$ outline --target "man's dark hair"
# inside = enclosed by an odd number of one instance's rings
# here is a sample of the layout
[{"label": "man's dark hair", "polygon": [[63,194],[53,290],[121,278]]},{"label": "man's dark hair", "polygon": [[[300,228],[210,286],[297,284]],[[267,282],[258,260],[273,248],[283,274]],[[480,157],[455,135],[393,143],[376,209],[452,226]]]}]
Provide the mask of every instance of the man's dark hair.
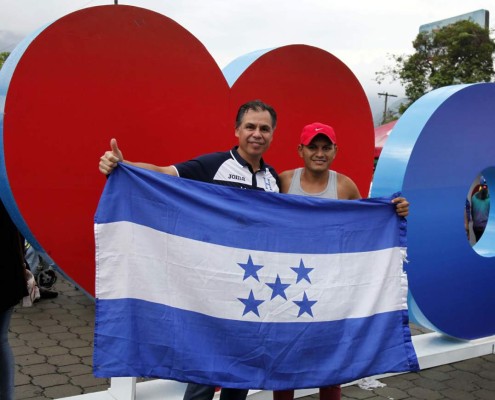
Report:
[{"label": "man's dark hair", "polygon": [[254,100],[241,105],[237,114],[235,128],[237,129],[241,124],[244,116],[249,110],[258,111],[256,112],[263,111],[268,111],[270,114],[272,122],[272,128],[275,129],[277,121],[277,115],[274,109],[269,105],[265,103],[260,100]]}]

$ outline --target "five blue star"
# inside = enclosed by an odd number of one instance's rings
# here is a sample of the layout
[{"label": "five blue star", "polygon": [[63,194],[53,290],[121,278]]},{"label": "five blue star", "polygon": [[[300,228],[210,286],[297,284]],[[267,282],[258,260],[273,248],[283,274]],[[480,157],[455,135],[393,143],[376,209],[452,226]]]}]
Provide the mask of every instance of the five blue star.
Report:
[{"label": "five blue star", "polygon": [[301,259],[299,267],[291,267],[291,269],[297,273],[297,278],[296,283],[300,282],[303,278],[304,279],[309,283],[311,283],[309,276],[309,273],[315,268],[306,268],[303,263],[302,259]]},{"label": "five blue star", "polygon": [[251,289],[248,299],[238,298],[245,306],[245,310],[244,308],[243,316],[249,312],[253,312],[255,314],[259,317],[260,317],[258,309],[258,306],[262,304],[265,301],[261,300],[256,300],[254,297],[253,292]]},{"label": "five blue star", "polygon": [[277,277],[274,283],[266,283],[266,285],[270,287],[272,290],[272,294],[271,299],[275,298],[278,295],[282,297],[286,300],[287,300],[286,294],[285,293],[285,289],[286,289],[291,285],[289,284],[282,284],[279,276],[277,273]]},{"label": "five blue star", "polygon": [[309,301],[307,297],[306,292],[304,292],[303,299],[304,300],[298,301],[293,301],[294,303],[300,307],[298,317],[305,313],[309,314],[313,318],[313,314],[311,308],[318,301]]},{"label": "five blue star", "polygon": [[259,278],[257,274],[257,271],[264,267],[262,266],[264,265],[257,265],[253,264],[251,256],[249,254],[248,262],[244,264],[242,263],[238,263],[239,266],[245,270],[245,272],[243,280],[246,280],[250,276],[254,277],[259,283]]}]

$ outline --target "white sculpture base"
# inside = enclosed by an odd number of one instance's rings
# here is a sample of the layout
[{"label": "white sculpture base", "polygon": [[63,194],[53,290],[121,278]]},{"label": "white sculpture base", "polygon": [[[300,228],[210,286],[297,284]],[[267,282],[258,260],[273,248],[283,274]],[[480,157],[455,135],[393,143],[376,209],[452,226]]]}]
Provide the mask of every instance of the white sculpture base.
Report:
[{"label": "white sculpture base", "polygon": [[[495,336],[469,341],[464,341],[447,337],[438,333],[429,333],[411,337],[418,357],[421,370],[495,353]],[[185,383],[163,380],[153,380],[140,383],[136,383],[136,378],[111,378],[111,388],[105,391],[65,398],[60,400],[159,400],[166,398],[170,400],[182,400],[186,385]],[[254,390],[249,392],[248,400],[272,400],[272,391],[267,391]],[[295,397],[302,397],[317,393],[318,389],[296,390]],[[377,379],[395,374],[387,374],[373,377]],[[352,382],[344,386],[354,384]]]}]

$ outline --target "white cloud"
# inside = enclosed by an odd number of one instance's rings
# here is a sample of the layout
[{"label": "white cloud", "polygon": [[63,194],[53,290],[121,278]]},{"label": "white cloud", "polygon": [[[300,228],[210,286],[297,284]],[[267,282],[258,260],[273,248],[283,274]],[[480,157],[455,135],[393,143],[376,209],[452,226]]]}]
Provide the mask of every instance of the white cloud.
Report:
[{"label": "white cloud", "polygon": [[[400,85],[384,83],[379,87],[374,81],[375,73],[388,63],[387,54],[413,53],[412,42],[417,34],[420,25],[442,19],[493,6],[492,1],[438,0],[411,0],[407,2],[398,2],[394,0],[382,0],[378,1],[360,0],[335,1],[329,0],[187,0],[175,1],[153,0],[131,0],[118,2],[154,10],[169,17],[180,24],[198,38],[210,52],[219,65],[223,67],[236,58],[252,51],[291,44],[305,44],[319,47],[335,55],[348,65],[360,81],[370,98],[378,91],[401,91]],[[10,51],[28,33],[69,13],[82,8],[113,3],[112,1],[88,0],[0,0],[0,51]]]}]

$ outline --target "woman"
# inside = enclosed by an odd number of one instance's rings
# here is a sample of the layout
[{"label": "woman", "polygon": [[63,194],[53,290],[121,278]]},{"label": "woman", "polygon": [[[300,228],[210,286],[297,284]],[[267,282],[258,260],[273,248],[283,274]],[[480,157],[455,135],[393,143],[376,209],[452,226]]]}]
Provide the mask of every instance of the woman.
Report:
[{"label": "woman", "polygon": [[5,400],[14,400],[14,360],[12,350],[8,341],[8,333],[11,317],[14,307],[22,298],[28,294],[27,289],[23,249],[23,239],[10,217],[3,203],[0,200],[0,273],[3,279],[4,284],[0,293],[0,399]]}]

